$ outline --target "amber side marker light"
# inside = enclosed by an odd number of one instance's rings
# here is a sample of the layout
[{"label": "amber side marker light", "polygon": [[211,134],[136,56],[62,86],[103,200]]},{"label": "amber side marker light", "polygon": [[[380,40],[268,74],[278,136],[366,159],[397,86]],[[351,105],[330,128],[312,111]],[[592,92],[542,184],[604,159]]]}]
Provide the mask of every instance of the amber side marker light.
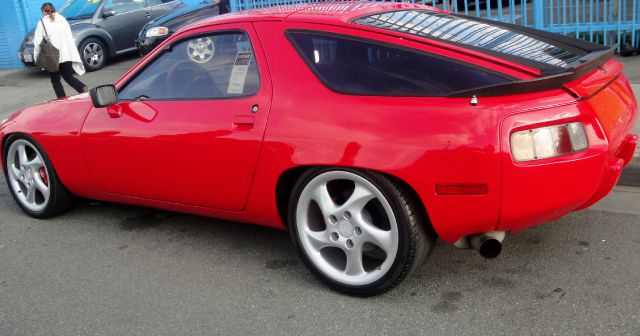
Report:
[{"label": "amber side marker light", "polygon": [[511,135],[510,140],[511,152],[514,160],[519,162],[550,158],[569,154],[589,148],[588,147],[588,140],[584,129],[584,125],[580,122],[550,126],[515,132]]},{"label": "amber side marker light", "polygon": [[484,195],[488,193],[488,186],[485,184],[437,184],[435,190],[436,188],[436,194],[441,195]]}]

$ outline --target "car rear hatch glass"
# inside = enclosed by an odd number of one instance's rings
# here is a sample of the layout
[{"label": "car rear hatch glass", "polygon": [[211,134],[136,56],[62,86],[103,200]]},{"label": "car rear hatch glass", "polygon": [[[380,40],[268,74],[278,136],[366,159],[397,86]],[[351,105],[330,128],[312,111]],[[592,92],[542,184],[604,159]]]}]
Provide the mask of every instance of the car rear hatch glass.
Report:
[{"label": "car rear hatch glass", "polygon": [[438,40],[476,50],[533,67],[539,70],[542,75],[554,74],[581,65],[580,59],[592,52],[609,49],[606,47],[560,35],[548,33],[516,25],[451,13],[444,13],[432,10],[410,9],[376,13],[355,19],[352,23],[405,33],[430,39]]},{"label": "car rear hatch glass", "polygon": [[603,64],[612,54],[614,49],[570,37],[545,32],[516,25],[484,19],[426,9],[408,9],[382,12],[371,14],[354,19],[351,23],[407,34],[438,41],[487,54],[504,60],[521,64],[537,70],[539,74],[537,79],[514,81],[510,83],[487,87],[481,87],[453,93],[450,97],[504,95],[531,92],[562,87],[567,83],[580,78]]}]

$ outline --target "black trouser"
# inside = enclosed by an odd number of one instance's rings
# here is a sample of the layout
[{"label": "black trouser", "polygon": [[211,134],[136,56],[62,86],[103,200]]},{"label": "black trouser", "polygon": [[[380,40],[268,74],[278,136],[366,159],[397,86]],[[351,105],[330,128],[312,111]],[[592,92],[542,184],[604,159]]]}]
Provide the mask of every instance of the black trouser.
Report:
[{"label": "black trouser", "polygon": [[77,78],[74,71],[72,66],[72,62],[64,62],[59,65],[59,72],[50,72],[51,81],[55,93],[58,98],[62,98],[66,97],[66,95],[60,79],[62,77],[72,87],[79,93],[87,92],[88,90],[87,86]]}]

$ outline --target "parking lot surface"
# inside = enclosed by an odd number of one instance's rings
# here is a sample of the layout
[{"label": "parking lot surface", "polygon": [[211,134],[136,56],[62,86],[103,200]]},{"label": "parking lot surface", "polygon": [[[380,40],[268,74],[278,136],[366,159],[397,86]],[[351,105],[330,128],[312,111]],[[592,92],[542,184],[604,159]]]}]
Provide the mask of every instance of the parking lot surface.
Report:
[{"label": "parking lot surface", "polygon": [[[640,188],[618,186],[611,195],[591,208],[507,237],[501,257],[487,261],[471,250],[460,250],[439,242],[427,263],[418,273],[387,294],[371,298],[353,298],[331,291],[306,270],[298,259],[286,232],[256,226],[123,205],[85,201],[65,215],[48,220],[36,220],[25,216],[15,204],[2,175],[0,182],[0,335],[324,335],[328,334],[391,335],[640,335]],[[47,75],[36,71],[23,70],[0,75],[0,119],[11,112],[54,97]],[[124,57],[103,70],[82,77],[91,86],[113,82],[138,60]]]}]

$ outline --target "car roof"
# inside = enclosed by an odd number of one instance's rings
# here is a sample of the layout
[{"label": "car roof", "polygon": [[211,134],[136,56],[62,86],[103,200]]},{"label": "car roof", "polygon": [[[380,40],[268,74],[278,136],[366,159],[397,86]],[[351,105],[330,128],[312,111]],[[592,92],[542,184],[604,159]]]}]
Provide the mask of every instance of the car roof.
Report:
[{"label": "car roof", "polygon": [[[199,28],[217,24],[238,22],[277,21],[312,23],[339,26],[348,26],[353,27],[356,22],[360,30],[378,31],[382,30],[387,34],[412,38],[438,46],[501,64],[534,77],[553,75],[573,70],[592,59],[597,59],[604,53],[609,53],[608,48],[585,41],[515,25],[480,18],[468,17],[420,4],[375,1],[302,3],[269,7],[237,12],[214,17],[189,26],[185,29]],[[409,32],[404,29],[388,29],[386,20],[382,26],[373,24],[360,24],[360,18],[370,18],[383,15],[380,13],[408,12],[412,10],[425,13],[429,16],[444,16],[448,20],[455,17],[461,21],[473,21],[476,26],[482,28],[482,25],[490,25],[495,29],[499,29],[503,35],[508,37],[514,35],[534,38],[533,42],[540,43],[543,47],[547,44],[551,46],[560,46],[559,51],[574,50],[576,55],[574,65],[563,67],[550,64],[507,53],[497,52],[486,47],[479,47],[463,43],[458,43],[445,39],[441,39]],[[586,54],[587,59],[583,59]]]},{"label": "car roof", "polygon": [[[335,26],[348,26],[353,27],[352,21],[363,16],[392,11],[416,9],[429,11],[435,13],[448,13],[442,10],[429,6],[418,4],[408,3],[373,1],[344,1],[340,2],[302,3],[267,7],[230,13],[202,20],[182,28],[181,30],[189,30],[202,28],[227,23],[269,21],[280,21],[323,24]],[[489,56],[483,53],[467,50],[447,43],[420,38],[416,38],[422,42],[428,41],[432,44],[440,46],[450,50],[461,51],[478,58],[500,63],[525,74],[525,78],[535,77],[540,73],[536,69],[509,61]],[[360,30],[375,30],[377,29],[358,24]],[[397,32],[386,31],[385,34],[398,35]]]},{"label": "car roof", "polygon": [[304,3],[267,7],[231,13],[200,21],[199,23],[189,27],[200,27],[227,22],[250,21],[292,21],[322,23],[343,24],[358,17],[372,13],[380,12],[389,10],[410,9],[414,8],[439,12],[443,11],[429,6],[417,4],[388,2],[361,1],[357,2],[352,1],[344,2]]}]

